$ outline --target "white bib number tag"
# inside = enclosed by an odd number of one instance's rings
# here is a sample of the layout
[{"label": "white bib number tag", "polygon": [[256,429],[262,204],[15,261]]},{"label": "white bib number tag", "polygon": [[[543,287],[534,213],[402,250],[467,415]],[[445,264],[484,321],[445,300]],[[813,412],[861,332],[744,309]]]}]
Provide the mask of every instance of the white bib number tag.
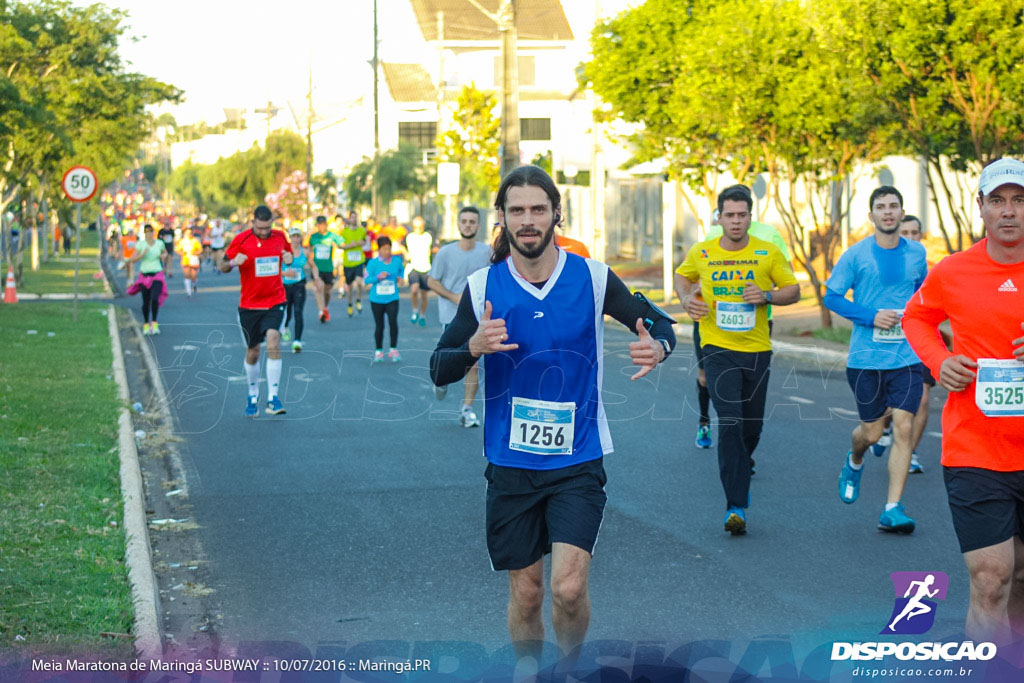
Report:
[{"label": "white bib number tag", "polygon": [[512,404],[511,431],[509,449],[543,455],[564,455],[573,453],[574,433],[574,421],[576,406],[574,402],[553,402],[513,397]]},{"label": "white bib number tag", "polygon": [[[898,322],[892,329],[885,330],[873,327],[872,341],[876,342],[893,342],[898,343],[906,340],[902,327],[902,323]],[[902,318],[903,310],[896,310],[896,311]]]},{"label": "white bib number tag", "polygon": [[395,281],[389,279],[378,281],[376,288],[379,295],[392,295],[396,293],[396,285]]},{"label": "white bib number tag", "polygon": [[288,269],[283,271],[283,277],[289,280],[295,280],[299,279],[299,271],[292,269]]},{"label": "white bib number tag", "polygon": [[268,256],[266,257],[257,257],[255,260],[255,273],[256,277],[266,277],[279,275],[279,258],[276,256]]},{"label": "white bib number tag", "polygon": [[719,329],[726,331],[745,332],[752,330],[756,322],[756,309],[753,304],[738,302],[730,302],[716,301],[716,323]]},{"label": "white bib number tag", "polygon": [[979,358],[975,394],[976,404],[983,414],[990,417],[1024,417],[1024,363],[1010,359],[987,359]]},{"label": "white bib number tag", "polygon": [[199,256],[193,255],[188,255],[187,260],[189,267],[200,267],[200,260]]},{"label": "white bib number tag", "polygon": [[317,244],[314,248],[314,257],[318,260],[327,260],[331,258],[332,250],[332,246],[329,244]]}]

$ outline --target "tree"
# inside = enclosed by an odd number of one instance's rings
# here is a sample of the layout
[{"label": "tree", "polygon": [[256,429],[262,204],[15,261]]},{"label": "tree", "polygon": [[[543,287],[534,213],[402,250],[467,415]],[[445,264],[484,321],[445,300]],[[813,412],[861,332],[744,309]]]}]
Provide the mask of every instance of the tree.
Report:
[{"label": "tree", "polygon": [[[378,196],[383,204],[388,204],[395,199],[415,196],[422,199],[429,191],[434,177],[431,171],[420,163],[420,150],[413,145],[403,144],[398,149],[388,150],[380,155],[378,161]],[[352,205],[369,205],[372,200],[373,168],[373,159],[368,157],[355,166],[345,181],[345,190]]]},{"label": "tree", "polygon": [[868,43],[864,38],[865,25],[852,1],[791,3],[781,0],[735,0],[731,2],[692,2],[684,13],[670,0],[650,0],[595,29],[593,59],[584,72],[608,106],[601,113],[607,118],[620,118],[640,124],[633,137],[638,161],[665,158],[671,173],[711,201],[720,175],[727,170],[738,182],[747,182],[759,171],[768,173],[770,198],[781,215],[794,258],[808,274],[821,311],[822,325],[831,326],[830,312],[823,306],[825,281],[837,256],[843,219],[850,209],[839,184],[883,154],[887,108],[879,101],[863,68]]},{"label": "tree", "polygon": [[438,161],[459,163],[460,167],[460,195],[463,202],[480,205],[487,205],[497,190],[500,180],[500,161],[498,153],[500,144],[500,120],[494,113],[497,106],[497,99],[493,92],[478,90],[473,84],[463,87],[457,98],[457,108],[453,115],[452,128],[439,134],[435,143],[438,150]]},{"label": "tree", "polygon": [[925,158],[940,230],[950,253],[963,249],[982,237],[971,229],[976,188],[972,182],[985,164],[1008,153],[1020,153],[1024,146],[1024,25],[1019,4],[987,0],[902,0],[894,5],[878,1],[871,4],[874,15],[889,29],[877,36],[876,47],[867,61],[869,73],[899,121],[894,136],[902,152]]},{"label": "tree", "polygon": [[282,130],[273,132],[265,141],[265,149],[260,148],[258,144],[249,149],[218,160],[214,164],[200,165],[187,162],[173,170],[166,183],[167,190],[172,197],[193,205],[206,213],[226,215],[264,203],[267,194],[278,191],[283,180],[293,172],[305,168],[305,142],[297,133]]},{"label": "tree", "polygon": [[113,180],[151,129],[152,121],[146,106],[180,98],[179,90],[149,77],[126,71],[117,52],[118,41],[124,32],[124,12],[97,4],[79,8],[60,0],[42,0],[33,4],[9,2],[0,3],[0,87],[4,104],[0,116],[0,213],[23,188],[30,189],[29,203],[41,204],[47,200],[61,208],[67,204],[58,185],[63,171],[75,163],[88,165],[96,171],[102,185]]}]

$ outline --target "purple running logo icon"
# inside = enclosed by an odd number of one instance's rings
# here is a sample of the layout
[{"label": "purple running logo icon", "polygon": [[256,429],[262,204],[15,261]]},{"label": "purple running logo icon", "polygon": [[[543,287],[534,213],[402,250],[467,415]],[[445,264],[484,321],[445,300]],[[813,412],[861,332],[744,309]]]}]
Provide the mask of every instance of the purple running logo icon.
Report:
[{"label": "purple running logo icon", "polygon": [[895,594],[895,602],[892,613],[886,626],[880,633],[911,635],[925,633],[933,626],[937,604],[934,600],[945,600],[949,582],[948,576],[943,572],[934,571],[930,572],[893,572],[889,575],[893,583]]}]

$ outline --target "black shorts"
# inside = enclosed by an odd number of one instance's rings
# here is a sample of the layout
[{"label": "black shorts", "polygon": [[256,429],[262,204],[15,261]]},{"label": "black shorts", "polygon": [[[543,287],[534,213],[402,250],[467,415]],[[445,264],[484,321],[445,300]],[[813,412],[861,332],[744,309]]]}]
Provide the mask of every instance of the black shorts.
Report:
[{"label": "black shorts", "polygon": [[418,283],[422,291],[430,291],[428,283],[429,272],[420,271],[414,270],[410,270],[408,279],[410,286]]},{"label": "black shorts", "polygon": [[699,321],[693,321],[693,336],[694,350],[698,366],[700,369],[704,369],[704,354],[701,345],[701,340],[699,330]]},{"label": "black shorts", "polygon": [[334,285],[335,279],[333,271],[322,271],[318,270],[319,275],[325,286],[329,288]]},{"label": "black shorts", "polygon": [[936,381],[927,367],[922,365],[923,379],[923,383],[931,387],[936,387]]},{"label": "black shorts", "polygon": [[1024,540],[1024,471],[1005,472],[969,467],[943,467],[945,484],[954,527],[961,549],[964,553],[998,544],[1017,536]]},{"label": "black shorts", "polygon": [[356,266],[344,266],[343,270],[346,284],[350,285],[358,278],[364,277],[365,267],[363,264]]},{"label": "black shorts", "polygon": [[276,330],[281,327],[284,316],[286,305],[283,303],[268,309],[252,309],[238,308],[238,319],[242,330],[243,338],[248,348],[256,348],[264,341],[267,330]]},{"label": "black shorts", "polygon": [[888,408],[900,409],[915,414],[919,408],[923,389],[922,373],[923,365],[918,363],[907,367],[883,370],[847,368],[848,382],[854,394],[860,420],[866,423],[873,422],[883,417]]},{"label": "black shorts", "polygon": [[554,470],[531,470],[488,465],[485,472],[488,483],[486,494],[486,519],[487,545],[492,567],[495,571],[523,569],[532,565],[551,551],[552,543],[566,543],[580,548],[592,554],[597,541],[607,498],[604,489],[606,481],[602,457],[585,463]]}]

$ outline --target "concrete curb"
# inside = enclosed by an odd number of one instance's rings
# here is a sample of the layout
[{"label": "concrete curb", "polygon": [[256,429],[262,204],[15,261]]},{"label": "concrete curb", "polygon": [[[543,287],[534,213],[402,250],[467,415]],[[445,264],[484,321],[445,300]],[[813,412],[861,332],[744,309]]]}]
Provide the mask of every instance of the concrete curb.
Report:
[{"label": "concrete curb", "polygon": [[[66,293],[43,294],[43,295],[19,292],[18,295],[19,300],[51,300],[70,301],[74,299],[74,295]],[[79,295],[79,301],[102,300],[110,299],[113,295],[109,293],[101,294]]]},{"label": "concrete curb", "polygon": [[[151,560],[151,551],[145,514],[145,498],[132,421],[128,409],[122,406],[118,420],[119,437],[120,476],[124,508],[123,526],[126,538],[126,560],[135,610],[134,621],[135,649],[141,659],[159,658],[163,651],[159,627],[159,597]],[[112,347],[114,375],[118,385],[118,395],[124,405],[130,400],[122,347],[119,336],[114,305],[107,308],[108,324]]]},{"label": "concrete curb", "polygon": [[[775,355],[778,355],[805,360],[815,359],[821,365],[841,364],[845,366],[847,359],[847,353],[832,349],[816,346],[812,344],[799,344],[772,339],[772,349]],[[678,338],[683,338],[692,341],[693,337],[693,325],[676,323],[673,327]]]},{"label": "concrete curb", "polygon": [[[155,411],[160,417],[165,427],[173,433],[174,421],[169,406],[168,395],[150,343],[145,337],[134,313],[129,310],[128,314],[132,317],[134,331],[139,341],[145,367],[151,379],[153,391],[152,400],[156,402]],[[183,497],[187,499],[189,492],[187,479],[179,448],[173,446],[168,448],[176,477],[179,482],[178,488],[182,491]],[[152,409],[147,405],[147,410]]]}]

